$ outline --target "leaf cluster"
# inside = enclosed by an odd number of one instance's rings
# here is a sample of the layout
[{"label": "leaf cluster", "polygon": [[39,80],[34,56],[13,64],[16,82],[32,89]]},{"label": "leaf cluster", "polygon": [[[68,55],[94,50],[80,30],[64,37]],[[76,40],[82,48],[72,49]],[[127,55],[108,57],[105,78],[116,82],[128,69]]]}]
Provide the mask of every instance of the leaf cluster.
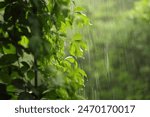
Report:
[{"label": "leaf cluster", "polygon": [[[68,40],[67,31],[68,29],[72,29],[74,25],[78,25],[80,23],[75,21],[77,14],[75,10],[76,7],[74,1],[70,0],[4,0],[0,2],[0,8],[3,18],[0,19],[0,83],[1,81],[0,88],[0,97],[3,99],[77,99],[80,97],[78,93],[84,86],[84,77],[86,77],[85,73],[79,66],[77,61],[78,57],[82,57],[83,53],[86,48],[86,44],[83,42],[82,37],[78,36],[70,36]],[[83,21],[86,17],[86,16],[77,18]],[[81,23],[84,24],[84,22]]]}]

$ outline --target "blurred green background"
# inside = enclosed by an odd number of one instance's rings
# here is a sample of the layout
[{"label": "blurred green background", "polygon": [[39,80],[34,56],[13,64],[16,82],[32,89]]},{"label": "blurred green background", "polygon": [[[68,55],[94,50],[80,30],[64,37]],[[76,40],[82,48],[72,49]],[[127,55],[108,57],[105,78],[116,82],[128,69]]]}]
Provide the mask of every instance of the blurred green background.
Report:
[{"label": "blurred green background", "polygon": [[146,99],[150,99],[150,0],[77,0],[77,4],[85,8],[85,12],[89,18],[92,25],[85,27],[85,29],[81,31],[84,36],[84,38],[87,43],[89,47],[84,60],[80,60],[80,65],[84,68],[88,75],[88,79],[86,79],[84,92],[84,96],[88,99]]}]

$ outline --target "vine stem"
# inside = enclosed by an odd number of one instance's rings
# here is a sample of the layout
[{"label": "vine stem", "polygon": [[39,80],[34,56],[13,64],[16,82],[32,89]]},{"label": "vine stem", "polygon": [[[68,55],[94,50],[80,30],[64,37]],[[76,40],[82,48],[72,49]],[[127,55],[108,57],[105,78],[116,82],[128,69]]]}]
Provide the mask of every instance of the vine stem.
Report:
[{"label": "vine stem", "polygon": [[34,57],[34,71],[35,77],[34,78],[35,88],[37,88],[38,84],[38,70],[37,59],[38,58]]}]

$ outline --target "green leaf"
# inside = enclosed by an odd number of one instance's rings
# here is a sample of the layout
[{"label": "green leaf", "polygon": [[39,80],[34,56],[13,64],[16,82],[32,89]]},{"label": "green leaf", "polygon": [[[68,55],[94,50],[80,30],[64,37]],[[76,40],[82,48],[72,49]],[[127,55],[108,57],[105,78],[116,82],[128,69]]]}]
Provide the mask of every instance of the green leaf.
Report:
[{"label": "green leaf", "polygon": [[28,71],[30,67],[27,62],[23,62],[25,61],[21,62],[23,66],[22,65],[21,70],[23,73]]},{"label": "green leaf", "polygon": [[81,44],[77,42],[73,42],[70,47],[70,54],[74,56],[81,57],[83,56],[83,51],[80,45]]},{"label": "green leaf", "polygon": [[25,87],[25,81],[22,79],[13,79],[11,84],[17,88],[20,89],[24,89]]},{"label": "green leaf", "polygon": [[78,25],[79,27],[83,27],[85,25],[91,25],[91,24],[88,17],[83,13],[79,12],[77,12],[75,16],[75,21]]},{"label": "green leaf", "polygon": [[70,62],[70,63],[74,63],[75,61],[75,59],[71,56],[69,56],[64,59]]},{"label": "green leaf", "polygon": [[11,96],[7,93],[6,88],[7,87],[6,84],[2,83],[0,83],[0,100],[6,100],[11,98]]},{"label": "green leaf", "polygon": [[7,91],[11,93],[16,92],[17,91],[16,87],[15,87],[12,85],[8,85],[7,87]]},{"label": "green leaf", "polygon": [[0,2],[0,9],[4,8],[6,5],[6,3],[4,2]]},{"label": "green leaf", "polygon": [[9,76],[8,71],[4,70],[2,71],[0,71],[0,79],[5,83],[10,83],[11,82],[10,75]]},{"label": "green leaf", "polygon": [[4,20],[7,21],[8,21],[11,16],[11,10],[12,10],[10,5],[8,5],[5,9],[4,16]]},{"label": "green leaf", "polygon": [[18,59],[17,55],[13,54],[5,54],[7,55],[2,55],[4,56],[0,57],[0,65],[9,65],[17,61]]},{"label": "green leaf", "polygon": [[81,41],[82,39],[82,35],[78,33],[73,36],[73,41]]},{"label": "green leaf", "polygon": [[73,42],[70,46],[70,47],[69,51],[71,55],[75,56],[75,50],[76,52],[75,44]]},{"label": "green leaf", "polygon": [[4,45],[3,50],[5,54],[15,54],[16,52],[16,47],[15,49],[14,45],[10,44],[8,44],[6,48]]},{"label": "green leaf", "polygon": [[35,98],[33,95],[27,92],[21,92],[18,97],[18,100],[34,100]]},{"label": "green leaf", "polygon": [[62,88],[58,88],[60,89],[56,89],[56,92],[59,97],[61,97],[61,99],[68,99],[69,98],[68,91],[67,93],[66,89]]},{"label": "green leaf", "polygon": [[18,43],[24,47],[27,48],[29,47],[29,41],[27,37],[26,36],[22,36],[20,41]]},{"label": "green leaf", "polygon": [[74,11],[77,12],[81,12],[86,10],[82,7],[75,7]]},{"label": "green leaf", "polygon": [[6,84],[2,83],[0,83],[0,93],[6,93]]},{"label": "green leaf", "polygon": [[80,69],[78,69],[78,71],[82,76],[87,77],[87,75],[84,70]]},{"label": "green leaf", "polygon": [[49,99],[55,100],[53,99],[58,99],[58,96],[55,90],[54,89],[52,90],[47,90],[44,92],[43,93],[43,98],[46,99],[44,98]]},{"label": "green leaf", "polygon": [[34,78],[34,72],[31,70],[27,72],[27,76],[30,80]]}]

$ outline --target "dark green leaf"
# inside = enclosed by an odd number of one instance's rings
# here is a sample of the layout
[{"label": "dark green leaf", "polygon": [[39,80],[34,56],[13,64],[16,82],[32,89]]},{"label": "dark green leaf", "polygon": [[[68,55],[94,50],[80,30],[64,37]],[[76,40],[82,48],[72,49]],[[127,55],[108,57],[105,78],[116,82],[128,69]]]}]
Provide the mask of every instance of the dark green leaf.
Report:
[{"label": "dark green leaf", "polygon": [[4,56],[0,57],[0,65],[9,65],[17,61],[18,59],[17,55],[13,54],[5,54],[7,55],[2,55]]},{"label": "dark green leaf", "polygon": [[18,97],[19,100],[34,100],[35,98],[33,95],[27,92],[21,92]]},{"label": "dark green leaf", "polygon": [[12,85],[19,89],[25,89],[25,81],[22,79],[15,79],[13,80],[12,81]]},{"label": "dark green leaf", "polygon": [[7,87],[6,84],[2,83],[0,83],[0,100],[6,100],[11,98],[11,96],[7,93],[6,88]]},{"label": "dark green leaf", "polygon": [[31,70],[27,72],[27,75],[29,79],[33,79],[34,77],[34,72]]},{"label": "dark green leaf", "polygon": [[[4,70],[2,71],[0,71],[0,79],[5,83],[10,83],[11,82],[10,75],[9,76],[8,71]],[[2,69],[4,69],[3,67]]]},{"label": "dark green leaf", "polygon": [[56,99],[58,98],[58,96],[55,90],[48,90],[44,92],[43,95],[44,95],[43,98],[49,99],[53,99],[51,100]]},{"label": "dark green leaf", "polygon": [[0,83],[0,93],[6,93],[6,84],[2,83]]},{"label": "dark green leaf", "polygon": [[28,71],[28,70],[30,67],[27,62],[20,62],[24,65],[21,67],[21,72],[23,72],[23,73]]},{"label": "dark green leaf", "polygon": [[0,2],[0,9],[4,8],[6,5],[6,3],[4,2]]},{"label": "dark green leaf", "polygon": [[7,93],[1,93],[0,91],[0,100],[7,100],[11,99],[11,95],[10,95]]},{"label": "dark green leaf", "polygon": [[5,9],[4,16],[4,20],[7,21],[8,21],[11,16],[11,6],[9,4]]}]

